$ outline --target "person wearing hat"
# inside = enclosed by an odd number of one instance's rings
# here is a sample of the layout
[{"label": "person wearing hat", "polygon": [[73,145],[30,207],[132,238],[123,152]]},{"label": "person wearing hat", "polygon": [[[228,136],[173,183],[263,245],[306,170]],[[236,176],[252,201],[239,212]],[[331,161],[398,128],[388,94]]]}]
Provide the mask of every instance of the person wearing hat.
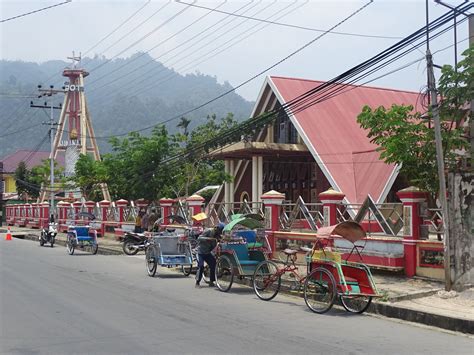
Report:
[{"label": "person wearing hat", "polygon": [[204,262],[206,262],[210,269],[210,281],[209,286],[214,287],[215,276],[216,260],[212,252],[217,245],[217,242],[220,238],[223,230],[225,226],[224,223],[220,223],[213,228],[206,229],[197,239],[197,246],[196,250],[198,263],[198,270],[196,274],[196,282],[195,287],[198,288],[200,287],[200,282],[202,278],[204,270]]}]

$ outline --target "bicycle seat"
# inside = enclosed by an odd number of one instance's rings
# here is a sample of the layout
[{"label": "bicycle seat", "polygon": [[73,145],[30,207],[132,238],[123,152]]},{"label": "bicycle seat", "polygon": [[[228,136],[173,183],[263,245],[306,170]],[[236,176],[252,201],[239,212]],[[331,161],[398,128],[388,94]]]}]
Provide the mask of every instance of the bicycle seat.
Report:
[{"label": "bicycle seat", "polygon": [[283,250],[283,254],[284,253],[287,255],[293,255],[297,253],[299,251],[291,249],[290,249],[287,249]]}]

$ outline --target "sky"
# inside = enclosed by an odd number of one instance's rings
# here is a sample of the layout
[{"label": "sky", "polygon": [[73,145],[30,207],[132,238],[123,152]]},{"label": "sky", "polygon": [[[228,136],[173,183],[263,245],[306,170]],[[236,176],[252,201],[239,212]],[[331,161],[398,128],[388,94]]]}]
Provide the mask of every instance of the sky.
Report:
[{"label": "sky", "polygon": [[[74,51],[86,57],[97,55],[112,58],[128,57],[137,52],[146,51],[153,57],[182,74],[198,72],[214,76],[222,83],[226,81],[236,86],[276,63],[321,34],[314,29],[327,30],[364,5],[368,0],[308,1],[304,0],[284,1],[255,0],[251,1],[195,1],[194,4],[229,12],[239,11],[245,15],[313,29],[309,30],[263,23],[192,7],[172,1],[123,0],[119,1],[75,0],[69,3],[0,24],[1,42],[0,59],[39,62],[51,60],[65,60]],[[388,47],[425,24],[425,0],[375,0],[367,7],[335,29],[340,32],[393,38],[378,38],[348,35],[327,34],[265,74],[319,80],[328,80]],[[371,82],[373,86],[419,91],[426,85],[425,61],[421,60],[405,69]],[[60,3],[65,0],[47,1],[0,0],[0,19],[5,19],[44,7]],[[435,64],[454,64],[454,47],[439,52],[435,51],[454,44],[453,30],[430,42]],[[256,100],[264,79],[262,75],[236,91],[249,100]],[[424,57],[424,48],[402,58],[372,78]],[[459,55],[467,46],[467,21],[458,26],[457,33]],[[446,8],[429,0],[429,15],[432,20],[446,12]],[[461,0],[448,0],[449,4],[459,4]]]}]

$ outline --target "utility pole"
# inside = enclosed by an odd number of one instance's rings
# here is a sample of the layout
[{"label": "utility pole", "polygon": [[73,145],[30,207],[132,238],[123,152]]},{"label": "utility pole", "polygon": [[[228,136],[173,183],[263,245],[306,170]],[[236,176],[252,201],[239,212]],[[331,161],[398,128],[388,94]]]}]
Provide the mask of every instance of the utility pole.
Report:
[{"label": "utility pole", "polygon": [[[51,103],[49,106],[47,102],[44,102],[44,105],[34,105],[33,101],[30,102],[30,107],[37,108],[47,109],[48,107],[50,110],[50,118],[49,122],[42,122],[50,126],[49,132],[50,138],[51,152],[53,152],[54,142],[54,126],[58,124],[54,122],[54,109],[62,110],[62,105],[55,106]],[[54,210],[54,160],[51,153],[50,164],[50,216]],[[42,85],[38,85],[38,89],[39,93],[38,98],[45,96],[49,96],[50,97],[58,93],[63,93],[63,90],[55,90],[52,84],[49,89],[42,89]]]},{"label": "utility pole", "polygon": [[449,220],[447,202],[447,195],[444,159],[442,144],[441,127],[439,112],[437,92],[433,67],[432,55],[428,47],[426,52],[426,56],[428,76],[428,90],[430,94],[431,102],[431,106],[433,117],[435,136],[435,141],[438,176],[439,180],[439,197],[441,204],[443,217],[444,241],[444,251],[445,285],[446,290],[450,291],[452,286],[451,279],[450,255],[449,244],[449,229],[448,222]]},{"label": "utility pole", "polygon": [[[438,103],[438,95],[436,87],[436,83],[434,73],[434,66],[431,52],[430,50],[429,35],[427,30],[426,54],[427,70],[427,83],[431,109],[432,111],[435,135],[435,142],[437,166],[439,183],[439,195],[442,211],[442,218],[444,233],[444,259],[445,281],[445,290],[450,291],[452,286],[451,277],[451,266],[449,232],[448,217],[447,194],[445,172],[444,159],[442,143],[441,127]],[[426,18],[427,28],[428,30],[429,14],[429,5],[428,0],[426,0],[425,9],[426,7]]]},{"label": "utility pole", "polygon": [[[470,167],[471,171],[474,170],[474,100],[471,100],[470,108],[471,114],[469,124],[469,131],[470,151]],[[474,46],[474,15],[472,14],[470,15],[469,16],[469,47]]]}]

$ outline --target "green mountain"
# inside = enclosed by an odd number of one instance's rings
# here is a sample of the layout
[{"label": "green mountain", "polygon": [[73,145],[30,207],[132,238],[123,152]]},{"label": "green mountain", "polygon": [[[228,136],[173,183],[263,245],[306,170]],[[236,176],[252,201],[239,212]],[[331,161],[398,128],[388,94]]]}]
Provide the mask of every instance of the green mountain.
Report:
[{"label": "green mountain", "polygon": [[[198,73],[182,75],[154,60],[147,54],[139,53],[129,58],[110,60],[103,57],[85,58],[80,65],[90,73],[85,79],[85,92],[96,135],[102,153],[109,150],[106,137],[144,128],[167,120],[196,107],[232,89],[230,83],[219,84],[216,77]],[[49,119],[49,110],[29,108],[30,101],[39,104],[52,102],[56,105],[62,102],[63,94],[53,97],[37,98],[37,85],[42,84],[44,88],[52,84],[57,88],[61,88],[67,78],[62,76],[62,70],[71,64],[57,60],[40,63],[1,60],[0,65],[0,157],[21,148],[48,150],[49,144],[46,138],[48,127],[40,124]],[[215,114],[219,117],[225,117],[230,111],[238,121],[249,117],[253,104],[235,93],[231,93],[185,116],[191,120],[190,129],[204,122],[207,115]],[[177,130],[178,118],[165,124],[171,133]],[[53,112],[57,121],[59,110]]]}]

